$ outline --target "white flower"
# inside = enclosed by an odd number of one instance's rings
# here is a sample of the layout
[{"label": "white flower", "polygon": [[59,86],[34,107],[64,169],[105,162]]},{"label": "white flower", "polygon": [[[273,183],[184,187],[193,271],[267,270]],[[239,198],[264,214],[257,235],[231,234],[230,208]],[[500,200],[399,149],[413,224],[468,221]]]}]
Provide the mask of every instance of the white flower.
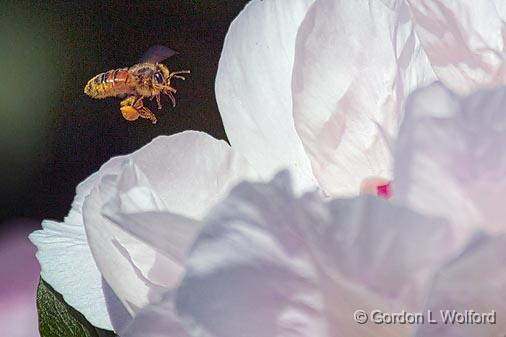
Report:
[{"label": "white flower", "polygon": [[[179,282],[183,271],[182,258],[201,227],[203,214],[226,195],[232,185],[243,179],[270,179],[276,171],[287,168],[293,176],[296,194],[319,186],[327,196],[357,195],[362,187],[391,179],[391,146],[397,132],[405,97],[416,87],[438,79],[457,92],[466,93],[478,87],[495,86],[504,82],[504,21],[506,10],[501,1],[424,1],[252,0],[232,24],[227,35],[219,66],[216,83],[216,95],[226,132],[232,147],[205,135],[193,132],[158,139],[132,155],[112,159],[97,172],[78,186],[72,209],[63,223],[44,221],[42,230],[30,235],[37,247],[43,277],[95,326],[118,331],[141,307],[158,300],[163,292],[173,289]],[[144,243],[159,238],[163,249]],[[405,201],[417,209],[416,201]]]},{"label": "white flower", "polygon": [[[150,302],[158,299],[161,293],[175,286],[179,280],[182,269],[182,257],[201,225],[199,221],[209,208],[237,182],[249,178],[256,179],[257,175],[245,160],[237,155],[226,143],[199,132],[186,132],[168,137],[159,137],[138,151],[126,156],[113,158],[101,167],[99,171],[80,184],[71,211],[63,223],[44,220],[43,230],[32,233],[30,238],[39,248],[37,256],[41,265],[41,276],[63,295],[67,302],[82,313],[94,326],[118,331],[138,309]],[[166,248],[172,251],[172,257],[168,257],[126,232],[131,228],[170,242]]]},{"label": "white flower", "polygon": [[[296,197],[285,174],[281,174],[268,184],[242,183],[203,220],[205,224],[186,259],[186,275],[177,290],[167,292],[162,301],[148,306],[137,315],[122,337],[281,337],[304,336],[335,337],[396,336],[479,337],[502,336],[506,330],[506,303],[506,214],[502,203],[505,197],[506,155],[506,89],[479,92],[464,98],[456,96],[439,83],[415,92],[409,100],[395,153],[394,192],[397,202],[387,201],[371,196],[323,201],[319,194],[309,193],[300,198]],[[439,310],[454,310],[465,315],[466,310],[490,315],[491,324],[445,324]],[[423,315],[423,324],[377,324],[382,315],[404,312]],[[140,234],[139,238],[164,252],[164,242]],[[360,325],[353,319],[356,310],[364,310],[371,321]],[[406,205],[424,211],[418,214]],[[429,324],[430,317],[438,324]]]}]

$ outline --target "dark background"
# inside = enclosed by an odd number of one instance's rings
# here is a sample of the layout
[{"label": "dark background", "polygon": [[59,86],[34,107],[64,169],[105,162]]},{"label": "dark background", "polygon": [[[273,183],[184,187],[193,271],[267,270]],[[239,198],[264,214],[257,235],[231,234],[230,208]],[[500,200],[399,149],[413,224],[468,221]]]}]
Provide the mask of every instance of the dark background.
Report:
[{"label": "dark background", "polygon": [[[143,2],[88,2],[84,1],[39,3],[33,2],[0,2],[0,196],[0,230],[5,221],[20,218],[42,219],[47,218],[61,220],[68,212],[77,184],[95,171],[112,156],[129,153],[137,149],[159,135],[169,135],[188,129],[201,130],[221,139],[226,138],[214,96],[214,83],[217,66],[225,35],[230,23],[245,5],[246,0],[168,0]],[[186,81],[175,81],[177,105],[173,110],[166,96],[162,102],[164,109],[157,112],[155,101],[146,103],[157,115],[159,124],[153,125],[147,120],[128,122],[123,119],[119,110],[119,99],[94,100],[83,94],[83,87],[92,76],[108,70],[135,64],[144,51],[154,44],[163,44],[181,53],[164,62],[172,70],[189,69],[193,72]]]}]

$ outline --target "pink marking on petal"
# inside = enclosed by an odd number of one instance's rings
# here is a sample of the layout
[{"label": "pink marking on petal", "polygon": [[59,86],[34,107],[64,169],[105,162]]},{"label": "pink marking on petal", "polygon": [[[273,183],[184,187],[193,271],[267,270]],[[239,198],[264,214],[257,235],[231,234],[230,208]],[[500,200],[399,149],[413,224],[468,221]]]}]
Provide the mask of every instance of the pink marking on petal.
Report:
[{"label": "pink marking on petal", "polygon": [[376,177],[365,178],[361,185],[361,194],[372,194],[384,199],[388,199],[392,196],[391,183],[389,180],[382,178]]},{"label": "pink marking on petal", "polygon": [[382,197],[380,198],[388,199],[392,196],[391,185],[390,183],[386,183],[388,184],[378,185],[376,189],[377,191],[377,196]]}]

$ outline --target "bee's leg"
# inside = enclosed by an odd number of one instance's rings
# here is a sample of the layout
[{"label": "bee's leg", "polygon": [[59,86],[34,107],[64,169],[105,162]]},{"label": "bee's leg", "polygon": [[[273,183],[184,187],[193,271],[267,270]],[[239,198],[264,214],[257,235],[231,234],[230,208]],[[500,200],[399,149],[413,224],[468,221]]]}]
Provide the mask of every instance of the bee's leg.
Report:
[{"label": "bee's leg", "polygon": [[156,97],[157,105],[158,105],[158,109],[162,109],[161,101],[160,98],[160,94],[158,94],[154,97]]},{"label": "bee's leg", "polygon": [[175,90],[176,89],[170,88],[174,90],[167,90],[167,89],[171,87],[168,87],[168,88],[167,87],[165,91],[164,89],[164,94],[166,94],[170,99],[174,108],[176,105],[176,100],[174,94],[173,96],[173,92],[175,92]]},{"label": "bee's leg", "polygon": [[154,113],[149,109],[143,106],[143,97],[139,97],[134,104],[134,108],[139,112],[140,117],[151,120],[152,123],[155,124],[157,123],[157,119]]},{"label": "bee's leg", "polygon": [[133,96],[129,96],[120,103],[120,110],[124,118],[125,119],[129,121],[133,121],[138,119],[140,115],[139,111],[132,105],[134,105],[137,98],[137,97]]},{"label": "bee's leg", "polygon": [[120,104],[121,107],[126,106],[133,106],[137,98],[136,96],[128,96],[128,97],[122,100]]},{"label": "bee's leg", "polygon": [[177,92],[177,90],[169,85],[170,86],[165,86],[163,90],[164,90],[164,93],[168,95],[168,92],[175,93]]},{"label": "bee's leg", "polygon": [[156,124],[157,123],[157,119],[154,113],[149,109],[145,107],[139,109],[140,116],[143,118],[151,120],[152,124]]},{"label": "bee's leg", "polygon": [[177,106],[176,105],[176,100],[174,95],[172,95],[174,94],[170,92],[169,91],[168,96],[170,99],[172,103],[173,107]]}]

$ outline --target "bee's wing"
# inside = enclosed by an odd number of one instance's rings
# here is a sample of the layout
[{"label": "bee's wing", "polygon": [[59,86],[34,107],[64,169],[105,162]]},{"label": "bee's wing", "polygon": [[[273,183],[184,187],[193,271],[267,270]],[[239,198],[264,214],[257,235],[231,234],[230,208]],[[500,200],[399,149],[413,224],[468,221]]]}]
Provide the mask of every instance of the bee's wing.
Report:
[{"label": "bee's wing", "polygon": [[144,54],[140,60],[140,63],[157,63],[162,61],[176,54],[177,54],[177,52],[167,47],[160,45],[155,45],[148,49]]}]

